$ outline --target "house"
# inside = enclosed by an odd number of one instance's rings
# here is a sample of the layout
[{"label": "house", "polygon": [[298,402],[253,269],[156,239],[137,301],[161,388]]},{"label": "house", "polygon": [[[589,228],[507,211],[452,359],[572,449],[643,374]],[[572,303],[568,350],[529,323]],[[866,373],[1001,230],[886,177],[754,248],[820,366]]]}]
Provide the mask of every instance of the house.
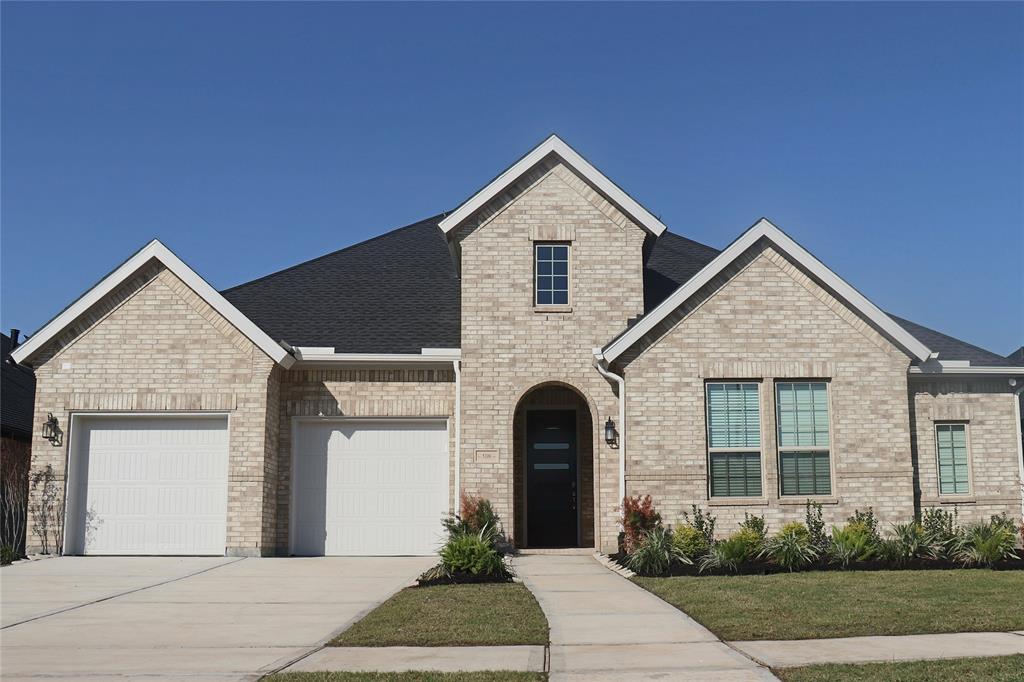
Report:
[{"label": "house", "polygon": [[0,545],[10,548],[14,555],[20,556],[24,549],[27,512],[28,478],[30,459],[35,380],[32,371],[16,364],[10,359],[10,355],[20,342],[20,330],[12,329],[10,335],[0,333],[0,436],[0,522]]},{"label": "house", "polygon": [[[32,462],[67,477],[65,552],[76,554],[372,555],[434,552],[441,514],[457,506],[460,492],[489,497],[520,547],[580,546],[616,550],[622,496],[650,493],[667,521],[676,522],[692,504],[711,509],[726,532],[748,513],[763,514],[771,526],[803,518],[806,500],[820,501],[829,523],[871,506],[884,523],[908,520],[920,507],[957,507],[962,522],[996,513],[1023,515],[1017,413],[1024,365],[884,312],[769,221],[762,218],[721,251],[670,232],[658,218],[556,136],[549,137],[455,209],[219,293],[157,240],[143,247],[13,353],[38,375]],[[67,436],[54,444],[40,435],[51,412]]]}]

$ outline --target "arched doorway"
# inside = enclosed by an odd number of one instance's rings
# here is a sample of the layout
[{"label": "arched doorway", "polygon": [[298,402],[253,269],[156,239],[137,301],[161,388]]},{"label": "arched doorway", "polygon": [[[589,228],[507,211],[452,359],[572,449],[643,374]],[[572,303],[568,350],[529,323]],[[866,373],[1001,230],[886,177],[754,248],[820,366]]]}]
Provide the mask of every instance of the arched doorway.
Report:
[{"label": "arched doorway", "polygon": [[594,421],[588,401],[572,387],[558,382],[535,386],[518,401],[513,420],[514,508],[514,539],[518,547],[594,547]]}]

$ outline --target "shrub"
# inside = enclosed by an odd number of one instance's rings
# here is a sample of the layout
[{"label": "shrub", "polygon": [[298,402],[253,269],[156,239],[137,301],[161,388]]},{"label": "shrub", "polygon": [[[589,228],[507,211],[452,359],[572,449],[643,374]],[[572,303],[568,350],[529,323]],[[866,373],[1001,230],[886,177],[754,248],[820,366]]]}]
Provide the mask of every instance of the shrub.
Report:
[{"label": "shrub", "polygon": [[960,531],[957,525],[958,510],[955,506],[952,513],[940,508],[931,508],[923,510],[920,523],[927,541],[931,546],[936,558],[948,558],[959,535]]},{"label": "shrub", "polygon": [[622,507],[623,521],[623,551],[628,555],[633,554],[646,532],[661,526],[661,515],[655,510],[651,495],[632,497],[628,496],[623,499]]},{"label": "shrub", "polygon": [[829,545],[829,538],[825,530],[825,524],[823,520],[823,508],[821,503],[809,501],[806,501],[805,522],[809,535],[810,543],[820,550],[824,550]]},{"label": "shrub", "polygon": [[848,526],[853,525],[858,526],[869,535],[873,544],[877,544],[881,538],[878,531],[877,522],[873,512],[873,508],[869,507],[864,513],[859,510],[855,510],[854,514],[847,519]]},{"label": "shrub", "polygon": [[902,565],[914,559],[931,558],[936,558],[938,554],[921,525],[915,521],[903,524],[893,524],[893,537],[880,542],[878,548],[879,555],[883,558],[898,565]]},{"label": "shrub", "polygon": [[716,522],[716,518],[709,512],[704,512],[694,504],[691,506],[693,518],[691,523],[689,514],[683,511],[683,518],[685,523],[691,526],[703,535],[708,546],[714,545],[715,540],[714,533]]},{"label": "shrub", "polygon": [[0,565],[7,565],[12,563],[19,558],[19,553],[13,545],[9,544],[2,544],[0,547]]},{"label": "shrub", "polygon": [[767,541],[760,555],[769,559],[774,563],[791,571],[814,562],[819,557],[819,550],[812,544],[810,533],[804,524],[797,522],[792,522],[786,524],[776,536]]},{"label": "shrub", "polygon": [[844,567],[848,567],[850,563],[869,560],[875,553],[878,543],[866,524],[851,520],[844,528],[833,528],[831,542],[827,552],[830,559]]},{"label": "shrub", "polygon": [[691,525],[686,524],[682,524],[674,529],[672,539],[675,546],[681,555],[692,561],[701,557],[706,554],[710,546],[704,534]]},{"label": "shrub", "polygon": [[745,520],[739,524],[741,529],[749,530],[758,535],[762,542],[765,540],[767,533],[765,520],[763,516],[751,515],[745,512]]},{"label": "shrub", "polygon": [[742,529],[725,540],[712,544],[707,553],[702,559],[699,567],[701,572],[709,570],[720,570],[734,573],[738,571],[742,565],[757,555],[761,549],[761,541],[759,536],[749,529]]},{"label": "shrub", "polygon": [[442,523],[450,538],[458,535],[473,534],[480,534],[485,531],[483,537],[493,546],[503,539],[500,518],[494,511],[492,505],[488,499],[463,493],[460,500],[461,514],[449,514],[442,519]]},{"label": "shrub", "polygon": [[1000,560],[1020,558],[1015,551],[1017,529],[1015,523],[1004,515],[992,515],[990,522],[979,522],[967,527],[964,531],[954,542],[952,550],[952,558],[966,566],[991,566]]},{"label": "shrub", "polygon": [[692,564],[691,560],[678,549],[673,540],[673,533],[660,526],[644,532],[634,552],[628,556],[625,563],[629,569],[640,575],[649,576],[666,575],[673,562]]},{"label": "shrub", "polygon": [[488,529],[484,528],[479,533],[461,533],[451,536],[440,551],[441,565],[448,574],[461,573],[477,576],[503,577],[507,571],[500,554],[496,551],[488,537]]}]

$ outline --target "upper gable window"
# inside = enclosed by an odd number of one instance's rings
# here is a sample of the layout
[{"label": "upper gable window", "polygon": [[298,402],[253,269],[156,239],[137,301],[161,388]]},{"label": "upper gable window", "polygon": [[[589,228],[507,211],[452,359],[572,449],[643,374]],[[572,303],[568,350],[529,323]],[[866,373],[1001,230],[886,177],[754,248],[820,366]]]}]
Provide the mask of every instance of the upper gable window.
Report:
[{"label": "upper gable window", "polygon": [[535,243],[535,304],[539,306],[546,305],[569,305],[569,245],[556,243]]}]

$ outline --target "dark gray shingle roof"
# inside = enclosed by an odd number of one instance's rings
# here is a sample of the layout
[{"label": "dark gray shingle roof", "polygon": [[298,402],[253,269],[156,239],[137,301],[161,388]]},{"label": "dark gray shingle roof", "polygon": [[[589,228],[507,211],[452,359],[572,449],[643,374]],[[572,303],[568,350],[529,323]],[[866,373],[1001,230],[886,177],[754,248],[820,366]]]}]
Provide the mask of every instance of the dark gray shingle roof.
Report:
[{"label": "dark gray shingle roof", "polygon": [[[222,292],[225,297],[275,340],[283,340],[294,346],[333,346],[337,352],[380,353],[419,353],[422,348],[454,348],[460,346],[460,285],[446,241],[437,224],[441,214]],[[650,311],[715,257],[720,251],[666,230],[654,243],[644,270],[645,313]],[[968,360],[978,366],[1013,366],[1012,360],[895,316],[894,320],[945,360]]]},{"label": "dark gray shingle roof", "polygon": [[0,396],[0,426],[4,432],[10,432],[18,436],[30,436],[32,431],[34,406],[35,378],[33,372],[29,369],[14,363],[8,358],[13,346],[11,336],[0,333]]}]

